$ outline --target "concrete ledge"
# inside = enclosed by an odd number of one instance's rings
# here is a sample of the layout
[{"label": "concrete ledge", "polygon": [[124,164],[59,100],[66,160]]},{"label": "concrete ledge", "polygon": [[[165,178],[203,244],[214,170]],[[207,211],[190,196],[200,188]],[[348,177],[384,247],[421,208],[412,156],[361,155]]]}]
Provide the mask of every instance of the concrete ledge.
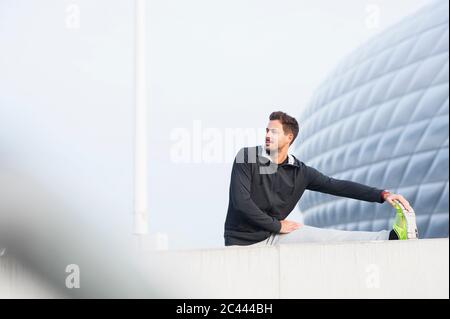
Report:
[{"label": "concrete ledge", "polygon": [[0,256],[0,299],[18,298],[22,299],[35,298],[44,298],[48,299],[53,298],[60,298],[64,297],[63,294],[52,286],[37,274],[13,258],[6,256]]},{"label": "concrete ledge", "polygon": [[449,239],[424,239],[412,241],[348,242],[344,243],[322,244],[317,243],[281,245],[273,247],[230,247],[218,249],[158,253],[160,262],[165,263],[165,269],[171,274],[170,279],[179,282],[182,288],[174,295],[181,298],[449,298]]},{"label": "concrete ledge", "polygon": [[[141,254],[136,261],[143,280],[157,276],[158,280],[151,287],[158,291],[169,288],[168,298],[321,298],[449,298],[449,243],[448,239],[425,239],[413,241],[395,241],[293,244],[270,247],[228,247],[216,249],[150,252]],[[44,298],[65,297],[58,289],[34,274],[10,258],[0,257],[0,298]],[[129,281],[125,271],[117,280]],[[144,282],[137,281],[135,290],[142,289]],[[90,278],[85,270],[83,278]]]}]

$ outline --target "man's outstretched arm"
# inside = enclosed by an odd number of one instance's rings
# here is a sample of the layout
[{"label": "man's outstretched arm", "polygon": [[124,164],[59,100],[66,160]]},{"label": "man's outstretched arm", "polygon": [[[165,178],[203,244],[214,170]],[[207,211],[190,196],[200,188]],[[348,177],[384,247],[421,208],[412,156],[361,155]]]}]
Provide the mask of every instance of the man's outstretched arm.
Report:
[{"label": "man's outstretched arm", "polygon": [[408,201],[401,195],[392,193],[386,190],[361,184],[356,182],[345,180],[341,180],[330,177],[323,174],[314,168],[306,165],[306,175],[308,180],[307,189],[326,193],[333,195],[361,200],[371,202],[376,202],[383,203],[386,201],[394,207],[394,200],[398,200],[404,205],[407,210],[412,210],[412,209]]}]

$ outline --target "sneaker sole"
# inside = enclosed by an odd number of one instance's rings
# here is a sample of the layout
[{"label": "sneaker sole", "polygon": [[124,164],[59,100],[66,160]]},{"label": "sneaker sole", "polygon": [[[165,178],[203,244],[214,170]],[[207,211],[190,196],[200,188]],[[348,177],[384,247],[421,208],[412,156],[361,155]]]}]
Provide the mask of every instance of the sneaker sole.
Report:
[{"label": "sneaker sole", "polygon": [[405,208],[398,200],[397,203],[401,208],[407,224],[407,238],[408,240],[413,239],[417,239],[419,238],[417,225],[416,222],[416,216],[414,210],[408,211]]}]

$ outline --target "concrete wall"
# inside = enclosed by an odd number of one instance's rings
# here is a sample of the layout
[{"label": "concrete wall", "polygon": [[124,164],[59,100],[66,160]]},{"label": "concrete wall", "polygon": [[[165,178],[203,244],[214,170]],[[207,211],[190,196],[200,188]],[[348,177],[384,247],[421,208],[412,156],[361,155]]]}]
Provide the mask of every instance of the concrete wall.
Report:
[{"label": "concrete wall", "polygon": [[[143,254],[140,259],[142,270],[147,270],[148,278],[155,273],[155,269],[160,268],[166,270],[160,274],[157,286],[151,288],[156,291],[171,287],[171,292],[164,298],[326,298],[449,298],[449,239],[425,239],[416,241],[362,242],[326,244],[309,244],[283,245],[271,247],[228,247],[221,249],[155,252]],[[24,267],[14,263],[3,257],[0,260],[0,297],[34,297],[43,298],[64,297],[63,292],[50,286]],[[131,297],[124,293],[123,298]]]},{"label": "concrete wall", "polygon": [[53,287],[35,272],[13,258],[6,256],[0,256],[0,298],[4,299],[7,298],[61,298],[65,295]]},{"label": "concrete wall", "polygon": [[165,265],[165,269],[169,272],[168,281],[178,281],[180,289],[174,296],[181,298],[449,298],[449,254],[448,239],[425,239],[416,241],[360,242],[351,243],[282,245],[271,247],[230,247],[219,249],[172,252],[158,252],[159,261]]}]

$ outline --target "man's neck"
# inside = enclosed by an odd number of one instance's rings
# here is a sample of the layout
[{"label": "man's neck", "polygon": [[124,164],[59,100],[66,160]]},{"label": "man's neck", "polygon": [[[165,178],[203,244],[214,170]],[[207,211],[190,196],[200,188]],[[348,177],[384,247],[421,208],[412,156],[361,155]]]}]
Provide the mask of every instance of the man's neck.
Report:
[{"label": "man's neck", "polygon": [[272,161],[277,164],[283,163],[286,159],[288,155],[288,153],[289,147],[287,146],[274,152],[270,152],[270,154],[269,155]]}]

